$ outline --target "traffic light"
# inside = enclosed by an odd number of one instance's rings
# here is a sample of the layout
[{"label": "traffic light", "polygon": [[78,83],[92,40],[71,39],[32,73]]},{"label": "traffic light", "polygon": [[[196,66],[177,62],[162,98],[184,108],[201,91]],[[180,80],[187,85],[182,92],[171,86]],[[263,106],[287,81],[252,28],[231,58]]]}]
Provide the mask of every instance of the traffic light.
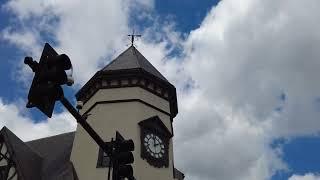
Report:
[{"label": "traffic light", "polygon": [[121,136],[119,132],[116,132],[116,139],[114,142],[114,151],[112,159],[113,163],[113,180],[121,180],[125,178],[132,180],[134,179],[133,174],[133,169],[131,165],[134,161],[134,158],[132,152],[130,152],[134,150],[134,142],[130,139],[131,140],[126,140]]},{"label": "traffic light", "polygon": [[36,107],[45,114],[49,117],[51,117],[54,109],[55,101],[60,99],[63,95],[63,91],[61,85],[67,84],[68,85],[73,85],[73,78],[67,75],[66,70],[72,70],[71,62],[68,56],[64,54],[59,55],[48,43],[46,43],[43,50],[39,63],[35,61],[33,61],[32,57],[25,57],[24,63],[30,66],[33,71],[35,75],[30,88],[28,96],[28,102],[26,106],[28,108]]}]

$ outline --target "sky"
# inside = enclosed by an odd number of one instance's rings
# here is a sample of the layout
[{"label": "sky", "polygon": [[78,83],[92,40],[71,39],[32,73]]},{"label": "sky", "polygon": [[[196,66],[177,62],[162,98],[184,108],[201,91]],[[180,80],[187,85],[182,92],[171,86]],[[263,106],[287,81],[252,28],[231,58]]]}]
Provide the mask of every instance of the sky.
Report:
[{"label": "sky", "polygon": [[35,59],[39,59],[44,43],[48,42],[60,53],[67,53],[73,63],[75,83],[73,87],[64,88],[68,98],[74,102],[74,94],[97,71],[126,49],[130,43],[127,35],[134,30],[143,36],[134,43],[137,48],[177,89],[179,113],[174,120],[174,147],[175,167],[182,171],[188,180],[320,180],[320,159],[318,155],[320,148],[320,122],[318,118],[320,114],[320,26],[319,22],[320,16],[320,1],[316,0],[225,0],[219,1],[211,0],[104,0],[83,1],[79,0],[32,0],[0,0],[0,52],[1,56],[0,77],[2,84],[0,91],[0,128],[7,127],[25,141],[67,132],[74,131],[76,127],[74,119],[58,104],[53,116],[50,120],[35,109],[25,109],[28,90],[32,79],[32,72],[23,63],[24,56],[31,56]]}]

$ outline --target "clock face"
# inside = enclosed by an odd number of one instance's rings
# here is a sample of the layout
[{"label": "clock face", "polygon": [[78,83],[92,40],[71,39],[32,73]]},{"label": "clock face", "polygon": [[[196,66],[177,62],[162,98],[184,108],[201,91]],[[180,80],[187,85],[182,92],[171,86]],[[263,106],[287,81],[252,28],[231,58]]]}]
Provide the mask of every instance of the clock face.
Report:
[{"label": "clock face", "polygon": [[146,134],[146,136],[144,138],[144,145],[148,153],[153,157],[159,159],[163,157],[164,157],[165,151],[165,147],[163,141],[160,137],[152,133],[148,133],[150,134]]}]

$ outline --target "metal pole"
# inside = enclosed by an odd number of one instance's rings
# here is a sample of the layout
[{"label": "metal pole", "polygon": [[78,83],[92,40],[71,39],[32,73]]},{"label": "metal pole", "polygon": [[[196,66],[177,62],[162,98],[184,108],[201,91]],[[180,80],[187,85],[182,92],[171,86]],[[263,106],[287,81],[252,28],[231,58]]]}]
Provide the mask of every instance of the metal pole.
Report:
[{"label": "metal pole", "polygon": [[[112,156],[113,152],[109,153],[111,154],[108,154],[109,158],[109,162],[108,173],[108,180],[110,180],[110,171],[112,163],[111,164],[112,160]],[[113,144],[113,137],[111,140],[111,144]],[[111,150],[113,151],[113,149]]]},{"label": "metal pole", "polygon": [[86,121],[77,111],[65,97],[62,97],[60,100],[60,101],[65,107],[73,116],[77,121],[87,132],[94,140],[98,145],[98,146],[104,150],[104,152],[108,153],[109,151],[108,147],[107,147],[102,139]]}]

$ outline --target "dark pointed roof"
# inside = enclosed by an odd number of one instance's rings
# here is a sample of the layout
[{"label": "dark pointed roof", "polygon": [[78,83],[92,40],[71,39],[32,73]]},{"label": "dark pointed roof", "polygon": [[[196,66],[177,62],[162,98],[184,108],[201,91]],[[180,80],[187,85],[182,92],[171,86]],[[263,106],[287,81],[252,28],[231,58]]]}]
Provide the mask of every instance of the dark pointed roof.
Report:
[{"label": "dark pointed roof", "polygon": [[[176,93],[176,89],[154,66],[133,46],[131,46],[123,52],[106,66],[99,71],[76,93],[76,97],[78,101],[82,101],[84,104],[100,89],[116,88],[129,87],[139,87],[144,89],[170,102],[170,114],[172,118],[176,116],[178,112],[177,100]],[[123,82],[126,80],[127,83]]]},{"label": "dark pointed roof", "polygon": [[72,177],[72,169],[70,165],[70,158],[75,132],[69,132],[71,133],[66,133],[58,135],[26,142],[26,144],[30,147],[36,152],[43,158],[42,169],[42,179],[49,179],[52,177],[57,177],[69,170],[68,174]]},{"label": "dark pointed roof", "polygon": [[116,70],[135,69],[140,69],[144,70],[161,79],[165,81],[169,81],[148,61],[134,46],[131,46],[121,54],[115,59],[102,69],[102,71],[112,71]]},{"label": "dark pointed roof", "polygon": [[4,137],[5,141],[13,152],[14,159],[17,166],[18,173],[22,178],[22,180],[44,180],[42,179],[51,180],[55,179],[68,180],[73,180],[77,178],[73,177],[76,175],[74,171],[72,163],[70,162],[70,158],[75,132],[66,133],[58,135],[26,142],[24,142],[20,139],[6,127],[3,127],[0,131],[0,136]]},{"label": "dark pointed roof", "polygon": [[42,162],[42,158],[28,146],[6,127],[3,127],[0,132],[0,135],[2,135],[8,147],[13,153],[13,155],[14,161],[17,167],[16,168],[21,179],[27,179],[40,180],[42,175],[38,172],[41,168]]}]

